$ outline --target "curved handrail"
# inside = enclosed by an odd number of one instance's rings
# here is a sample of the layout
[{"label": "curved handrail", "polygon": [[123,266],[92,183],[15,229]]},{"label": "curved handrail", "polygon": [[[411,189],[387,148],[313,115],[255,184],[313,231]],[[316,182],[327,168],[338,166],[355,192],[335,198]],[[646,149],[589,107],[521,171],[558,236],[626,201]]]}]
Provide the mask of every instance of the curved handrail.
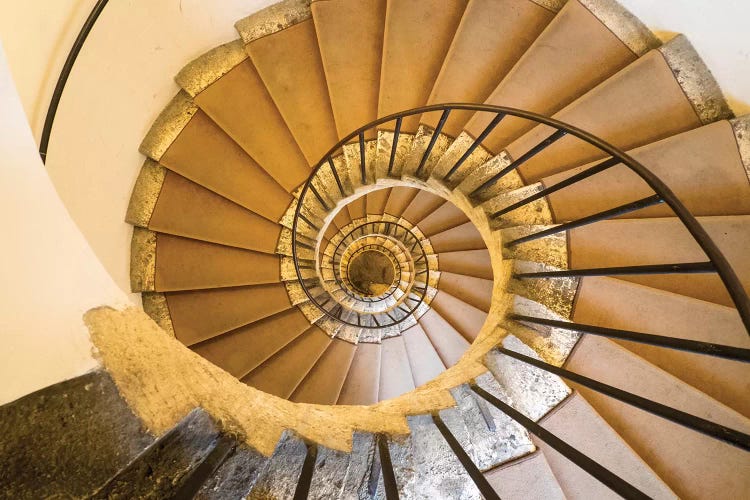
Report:
[{"label": "curved handrail", "polygon": [[50,101],[44,123],[39,148],[39,153],[43,163],[46,163],[47,152],[53,124],[56,114],[65,86],[73,68],[75,62],[86,40],[98,18],[110,0],[98,0],[85,22],[71,48],[59,76]]},{"label": "curved handrail", "polygon": [[[419,107],[385,116],[360,127],[344,137],[326,153],[315,166],[300,192],[293,222],[292,234],[297,235],[297,223],[304,200],[316,175],[343,146],[349,143],[356,137],[361,139],[366,131],[388,122],[395,121],[400,122],[405,117],[439,111],[448,112],[456,110],[493,113],[498,115],[513,116],[549,126],[557,130],[574,136],[588,143],[618,160],[636,174],[669,206],[704,252],[724,284],[737,310],[746,329],[750,335],[750,300],[736,274],[723,254],[700,224],[668,186],[646,167],[623,151],[590,133],[570,124],[532,112],[509,107],[466,103],[447,103]],[[296,238],[292,237],[292,253],[297,276],[301,277],[297,255]],[[303,285],[303,289],[312,301],[311,296]]]}]

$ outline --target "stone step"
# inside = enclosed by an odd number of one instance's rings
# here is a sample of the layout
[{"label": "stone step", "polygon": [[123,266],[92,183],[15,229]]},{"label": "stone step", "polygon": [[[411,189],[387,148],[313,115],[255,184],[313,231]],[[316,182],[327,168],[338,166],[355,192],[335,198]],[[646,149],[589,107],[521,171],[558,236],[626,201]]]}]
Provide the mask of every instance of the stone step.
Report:
[{"label": "stone step", "polygon": [[405,345],[415,386],[418,387],[430,381],[445,370],[445,366],[439,356],[420,324],[416,324],[401,334]]},{"label": "stone step", "polygon": [[401,335],[381,341],[381,345],[382,349],[378,401],[394,398],[414,389],[415,386],[408,354],[404,339]]},{"label": "stone step", "polygon": [[312,368],[298,386],[290,397],[291,402],[331,405],[336,403],[348,373],[357,348],[354,344],[340,340],[334,339]]},{"label": "stone step", "polygon": [[443,290],[440,290],[431,303],[431,307],[455,328],[466,340],[473,343],[482,328],[488,316],[486,312],[471,305],[454,296]]},{"label": "stone step", "polygon": [[357,345],[355,356],[336,403],[343,405],[366,405],[378,403],[379,386],[381,365],[382,347],[380,343],[361,343]]},{"label": "stone step", "polygon": [[562,500],[566,498],[542,451],[537,451],[519,459],[486,472],[484,475],[501,498],[511,500],[522,500],[526,499],[543,500]]}]

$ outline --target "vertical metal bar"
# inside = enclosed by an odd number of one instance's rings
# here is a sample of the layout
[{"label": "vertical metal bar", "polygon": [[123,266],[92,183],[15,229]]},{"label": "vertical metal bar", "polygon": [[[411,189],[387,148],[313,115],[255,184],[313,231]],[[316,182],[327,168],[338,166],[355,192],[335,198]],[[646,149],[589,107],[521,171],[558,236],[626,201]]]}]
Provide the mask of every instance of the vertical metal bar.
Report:
[{"label": "vertical metal bar", "polygon": [[298,481],[294,496],[294,500],[303,500],[307,499],[313,475],[318,450],[316,444],[312,443],[307,443],[307,452]]},{"label": "vertical metal bar", "polygon": [[310,189],[318,200],[322,206],[326,211],[330,210],[329,206],[327,204],[312,183],[309,184]]},{"label": "vertical metal bar", "polygon": [[422,171],[443,128],[449,116],[451,109],[445,109],[442,114],[440,118],[437,126],[433,133],[427,148],[423,154],[422,158],[418,167],[415,172],[415,176],[419,176]]},{"label": "vertical metal bar", "polygon": [[381,467],[383,475],[386,498],[388,500],[398,500],[399,496],[398,489],[388,446],[387,438],[383,434],[378,434],[376,438],[378,448]]},{"label": "vertical metal bar", "polygon": [[535,422],[483,389],[475,384],[471,384],[472,390],[524,427],[529,431],[569,460],[616,493],[626,499],[631,500],[647,500],[651,498],[598,463],[571,446]]},{"label": "vertical metal bar", "polygon": [[341,194],[341,195],[345,197],[346,195],[336,168],[331,157],[329,157],[328,162],[338,188]]},{"label": "vertical metal bar", "polygon": [[447,181],[479,146],[506,115],[503,113],[498,113],[467,150],[451,168],[444,178]]},{"label": "vertical metal bar", "polygon": [[566,370],[504,348],[500,347],[496,349],[503,354],[545,371],[549,372],[640,409],[695,431],[745,450],[750,451],[750,435],[727,427],[623,390],[573,372]]},{"label": "vertical metal bar", "polygon": [[398,117],[396,121],[389,162],[387,173],[388,176],[391,176],[395,160],[400,133],[403,117]]},{"label": "vertical metal bar", "polygon": [[[657,194],[604,211],[541,231],[505,243],[507,247],[530,241],[550,235],[590,224],[649,207],[663,202],[662,198]],[[494,213],[489,217],[495,217]]]},{"label": "vertical metal bar", "polygon": [[366,161],[365,149],[365,145],[364,132],[359,132],[359,144],[360,162],[361,180],[363,185],[367,185],[366,172],[366,166],[365,159]]},{"label": "vertical metal bar", "polygon": [[558,130],[506,167],[486,181],[470,193],[469,197],[473,197],[479,192],[491,186],[503,177],[520,166],[527,161],[545,149],[550,145],[566,135],[567,135],[567,131],[559,128]]},{"label": "vertical metal bar", "polygon": [[476,466],[457,440],[453,435],[438,413],[433,413],[432,416],[433,421],[445,440],[480,492],[485,499],[501,499],[495,491],[479,469]]},{"label": "vertical metal bar", "polygon": [[236,442],[234,439],[228,436],[221,436],[218,440],[215,446],[199,465],[191,471],[187,478],[175,493],[174,498],[194,498],[206,482],[211,479],[216,471],[234,451]]}]

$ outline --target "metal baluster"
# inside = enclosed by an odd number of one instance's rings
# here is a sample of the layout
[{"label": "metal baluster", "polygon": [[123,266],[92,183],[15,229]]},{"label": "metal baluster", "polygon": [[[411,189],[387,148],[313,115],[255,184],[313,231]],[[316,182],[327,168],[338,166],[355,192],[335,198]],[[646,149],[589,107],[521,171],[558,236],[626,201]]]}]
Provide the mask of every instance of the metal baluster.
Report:
[{"label": "metal baluster", "polygon": [[387,173],[388,176],[391,176],[395,160],[400,133],[403,117],[398,117],[396,122],[393,139],[388,168]]},{"label": "metal baluster", "polygon": [[694,263],[651,265],[629,266],[602,268],[580,269],[552,271],[521,273],[514,274],[512,277],[522,279],[553,278],[595,276],[613,276],[636,275],[671,274],[688,274],[711,273],[715,272],[715,268],[711,262],[700,262]]},{"label": "metal baluster", "polygon": [[316,443],[306,443],[307,447],[307,451],[294,495],[294,500],[303,500],[307,499],[312,479],[318,451]]},{"label": "metal baluster", "polygon": [[389,450],[386,436],[379,434],[376,437],[382,473],[383,473],[384,487],[387,500],[398,500],[399,496],[397,484]]},{"label": "metal baluster", "polygon": [[442,114],[440,118],[437,126],[433,133],[427,148],[423,154],[422,158],[418,167],[414,174],[418,178],[425,165],[444,126],[449,116],[451,109],[445,109]]},{"label": "metal baluster", "polygon": [[502,120],[506,116],[505,113],[498,113],[467,150],[451,168],[444,178],[446,182],[460,167],[478,147]]},{"label": "metal baluster", "polygon": [[361,180],[363,185],[367,184],[366,174],[365,141],[364,136],[364,132],[360,132],[359,135],[360,162]]},{"label": "metal baluster", "polygon": [[338,188],[343,198],[344,196],[345,198],[346,194],[342,184],[336,168],[331,157],[329,157],[328,162]]}]

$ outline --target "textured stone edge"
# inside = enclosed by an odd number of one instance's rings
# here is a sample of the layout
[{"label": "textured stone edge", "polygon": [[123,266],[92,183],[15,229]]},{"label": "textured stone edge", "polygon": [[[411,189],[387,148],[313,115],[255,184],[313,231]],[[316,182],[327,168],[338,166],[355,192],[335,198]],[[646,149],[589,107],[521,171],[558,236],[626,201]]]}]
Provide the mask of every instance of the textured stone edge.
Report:
[{"label": "textured stone edge", "polygon": [[312,18],[310,0],[284,0],[250,15],[236,22],[235,26],[245,45],[253,41],[278,32]]},{"label": "textured stone edge", "polygon": [[131,196],[127,210],[125,220],[132,225],[147,228],[157,203],[166,175],[166,169],[153,160],[146,159],[136,180]]},{"label": "textured stone edge", "polygon": [[530,0],[531,2],[536,4],[542,7],[555,13],[559,12],[564,6],[568,0]]},{"label": "textured stone edge", "polygon": [[698,117],[704,125],[718,120],[732,118],[733,114],[718,84],[710,70],[685,35],[678,35],[658,49],[670,68],[675,78],[693,107]]},{"label": "textured stone edge", "polygon": [[142,292],[141,297],[142,305],[145,313],[149,315],[160,327],[174,337],[175,333],[167,300],[165,294],[157,292]]},{"label": "textured stone edge", "polygon": [[156,249],[157,238],[156,233],[147,229],[138,227],[134,227],[131,243],[130,276],[131,291],[135,293],[146,291],[155,291],[155,285]]},{"label": "textured stone edge", "polygon": [[186,92],[181,89],[158,116],[140,145],[139,152],[158,162],[179,135],[198,109]]},{"label": "textured stone edge", "polygon": [[750,115],[746,115],[744,116],[730,120],[738,147],[740,158],[748,178],[750,181]]},{"label": "textured stone edge", "polygon": [[615,0],[577,0],[590,12],[636,55],[640,56],[655,48],[659,47],[661,43],[651,30],[634,15]]},{"label": "textured stone edge", "polygon": [[182,68],[175,77],[175,81],[189,96],[194,97],[214,83],[231,70],[245,60],[248,56],[244,49],[244,43],[239,39],[216,47],[208,51],[192,61]]}]

